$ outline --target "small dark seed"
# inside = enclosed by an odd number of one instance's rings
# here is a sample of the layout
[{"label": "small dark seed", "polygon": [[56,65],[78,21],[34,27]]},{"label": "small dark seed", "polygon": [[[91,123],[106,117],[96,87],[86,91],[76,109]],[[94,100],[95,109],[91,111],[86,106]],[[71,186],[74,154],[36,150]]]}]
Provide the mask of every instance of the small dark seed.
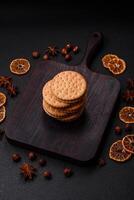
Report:
[{"label": "small dark seed", "polygon": [[52,177],[52,173],[49,171],[44,171],[43,176],[47,179],[51,179]]},{"label": "small dark seed", "polygon": [[79,52],[79,47],[77,46],[76,45],[73,49],[73,53],[76,54]]},{"label": "small dark seed", "polygon": [[12,154],[12,160],[15,162],[19,162],[21,160],[21,156],[17,153],[13,153],[15,154]]},{"label": "small dark seed", "polygon": [[71,61],[72,60],[72,56],[70,54],[66,54],[65,59],[67,61]]},{"label": "small dark seed", "polygon": [[49,58],[48,54],[46,54],[43,56],[43,60],[48,60]]},{"label": "small dark seed", "polygon": [[122,131],[121,127],[117,126],[114,128],[114,130],[116,134],[120,134]]},{"label": "small dark seed", "polygon": [[73,172],[71,168],[64,168],[64,175],[67,177],[71,177],[73,174]]},{"label": "small dark seed", "polygon": [[33,152],[29,152],[28,155],[29,160],[33,161],[37,158],[37,154]]},{"label": "small dark seed", "polygon": [[69,43],[65,45],[67,46],[65,47],[68,53],[69,52],[73,49],[71,48],[73,48],[71,44]]},{"label": "small dark seed", "polygon": [[35,58],[39,58],[40,57],[40,53],[37,51],[33,51],[32,53],[32,57]]},{"label": "small dark seed", "polygon": [[67,53],[67,52],[66,48],[62,48],[61,51],[61,53],[64,57]]},{"label": "small dark seed", "polygon": [[45,166],[47,162],[45,159],[39,159],[38,163],[39,163],[40,166]]}]

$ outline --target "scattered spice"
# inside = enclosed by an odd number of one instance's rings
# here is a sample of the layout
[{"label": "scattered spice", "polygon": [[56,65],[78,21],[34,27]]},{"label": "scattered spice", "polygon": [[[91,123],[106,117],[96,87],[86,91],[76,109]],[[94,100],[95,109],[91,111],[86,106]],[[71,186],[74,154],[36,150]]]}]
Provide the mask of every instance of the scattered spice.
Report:
[{"label": "scattered spice", "polygon": [[0,87],[5,87],[3,88],[7,89],[9,95],[10,94],[12,97],[17,95],[18,93],[18,88],[14,86],[12,82],[12,78],[10,77],[4,76],[0,76]]},{"label": "scattered spice", "polygon": [[35,168],[31,165],[28,163],[23,163],[20,168],[21,173],[24,177],[25,180],[32,180],[35,175],[36,177],[36,168]]},{"label": "scattered spice", "polygon": [[37,51],[33,51],[32,53],[32,57],[36,59],[40,57],[40,53]]},{"label": "scattered spice", "polygon": [[68,45],[67,43],[65,47],[68,53],[69,52],[72,50],[73,46],[72,47],[71,43],[68,43]]},{"label": "scattered spice", "polygon": [[[46,50],[44,55],[43,55],[42,59],[46,61],[47,60],[48,60],[52,57],[54,57],[58,55],[59,53],[63,56],[64,56],[66,61],[68,61],[72,60],[72,56],[70,54],[72,51],[75,55],[76,54],[79,52],[79,47],[77,46],[75,46],[70,43],[66,44],[65,45],[62,49],[61,47],[61,49],[56,46],[48,46]],[[40,55],[39,51],[33,51],[32,53],[32,57],[35,58],[35,59],[40,57]]]},{"label": "scattered spice", "polygon": [[43,176],[47,179],[51,179],[52,177],[52,173],[49,171],[44,171]]},{"label": "scattered spice", "polygon": [[116,126],[114,129],[115,133],[117,134],[121,134],[122,130],[120,126]]},{"label": "scattered spice", "polygon": [[134,90],[126,90],[123,95],[123,99],[127,102],[130,103],[134,103]]},{"label": "scattered spice", "polygon": [[62,48],[61,51],[61,53],[64,57],[67,53],[67,52],[66,48]]},{"label": "scattered spice", "polygon": [[46,53],[50,56],[54,56],[53,57],[57,56],[57,55],[59,52],[59,50],[57,46],[48,46],[47,51],[46,49]]},{"label": "scattered spice", "polygon": [[29,152],[28,155],[29,160],[33,161],[36,160],[37,156],[38,155],[34,152]]},{"label": "scattered spice", "polygon": [[39,159],[38,163],[39,163],[40,166],[45,166],[47,162],[45,159]]},{"label": "scattered spice", "polygon": [[77,46],[76,45],[73,49],[73,53],[76,54],[79,52],[79,47]]},{"label": "scattered spice", "polygon": [[134,89],[134,79],[128,79],[127,83],[127,87],[130,89]]},{"label": "scattered spice", "polygon": [[18,88],[13,86],[12,84],[7,87],[8,94],[12,97],[16,96],[18,93]]},{"label": "scattered spice", "polygon": [[65,57],[66,62],[67,61],[71,61],[72,60],[72,56],[70,54],[66,54]]},{"label": "scattered spice", "polygon": [[21,158],[20,154],[16,153],[13,153],[12,155],[12,159],[14,162],[18,162],[22,159]]},{"label": "scattered spice", "polygon": [[71,177],[73,174],[73,172],[71,168],[64,168],[64,175],[67,177]]},{"label": "scattered spice", "polygon": [[48,60],[49,58],[48,54],[44,54],[43,59],[44,60]]},{"label": "scattered spice", "polygon": [[132,130],[132,126],[129,124],[125,124],[125,132],[131,132]]},{"label": "scattered spice", "polygon": [[102,166],[106,165],[106,160],[104,158],[100,158],[98,162],[99,167],[104,167]]},{"label": "scattered spice", "polygon": [[0,76],[0,86],[6,88],[8,88],[6,87],[12,83],[12,78],[10,77],[4,76]]}]

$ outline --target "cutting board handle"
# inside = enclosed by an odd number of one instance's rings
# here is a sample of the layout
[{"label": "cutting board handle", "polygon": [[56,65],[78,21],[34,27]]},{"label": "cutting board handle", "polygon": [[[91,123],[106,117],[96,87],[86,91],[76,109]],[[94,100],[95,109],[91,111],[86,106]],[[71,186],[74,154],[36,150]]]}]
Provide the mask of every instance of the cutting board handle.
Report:
[{"label": "cutting board handle", "polygon": [[102,33],[100,32],[95,32],[90,35],[86,51],[84,55],[84,58],[82,60],[81,65],[85,65],[85,66],[89,67],[93,58],[99,49],[101,45],[103,37]]}]

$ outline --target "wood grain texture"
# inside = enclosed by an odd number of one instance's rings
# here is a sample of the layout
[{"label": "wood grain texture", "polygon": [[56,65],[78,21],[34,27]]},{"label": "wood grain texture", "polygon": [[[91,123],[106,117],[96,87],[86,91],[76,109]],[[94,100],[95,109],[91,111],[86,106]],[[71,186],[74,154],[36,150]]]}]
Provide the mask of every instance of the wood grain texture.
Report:
[{"label": "wood grain texture", "polygon": [[[98,50],[102,41],[102,35],[98,32],[92,34],[88,42],[87,49],[81,65],[75,66],[70,66],[52,61],[45,61],[39,64],[35,69],[23,94],[19,98],[16,106],[12,114],[7,122],[6,131],[6,135],[9,141],[22,146],[39,150],[42,152],[46,152],[52,155],[57,155],[63,158],[67,158],[71,160],[78,161],[84,163],[94,158],[102,138],[106,126],[110,117],[113,107],[118,95],[120,89],[120,85],[118,81],[113,77],[100,74],[92,72],[88,67],[92,60],[94,55]],[[88,87],[86,104],[85,111],[78,121],[68,123],[62,122],[57,121],[48,116],[43,110],[42,105],[42,89],[44,85],[47,81],[51,79],[58,73],[65,70],[73,70],[78,72],[84,75],[88,83]]]}]

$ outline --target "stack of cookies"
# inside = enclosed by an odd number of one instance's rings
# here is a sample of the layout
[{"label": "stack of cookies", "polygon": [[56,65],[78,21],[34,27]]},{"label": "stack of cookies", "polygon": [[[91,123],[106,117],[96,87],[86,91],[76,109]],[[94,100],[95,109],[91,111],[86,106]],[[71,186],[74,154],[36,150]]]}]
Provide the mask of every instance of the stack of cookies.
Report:
[{"label": "stack of cookies", "polygon": [[87,83],[84,77],[80,73],[73,71],[65,71],[58,73],[53,79],[47,82],[44,86],[42,91],[43,99],[43,108],[46,113],[50,116],[58,120],[63,121],[71,121],[75,120],[80,117],[84,109],[85,101],[86,99]]}]

